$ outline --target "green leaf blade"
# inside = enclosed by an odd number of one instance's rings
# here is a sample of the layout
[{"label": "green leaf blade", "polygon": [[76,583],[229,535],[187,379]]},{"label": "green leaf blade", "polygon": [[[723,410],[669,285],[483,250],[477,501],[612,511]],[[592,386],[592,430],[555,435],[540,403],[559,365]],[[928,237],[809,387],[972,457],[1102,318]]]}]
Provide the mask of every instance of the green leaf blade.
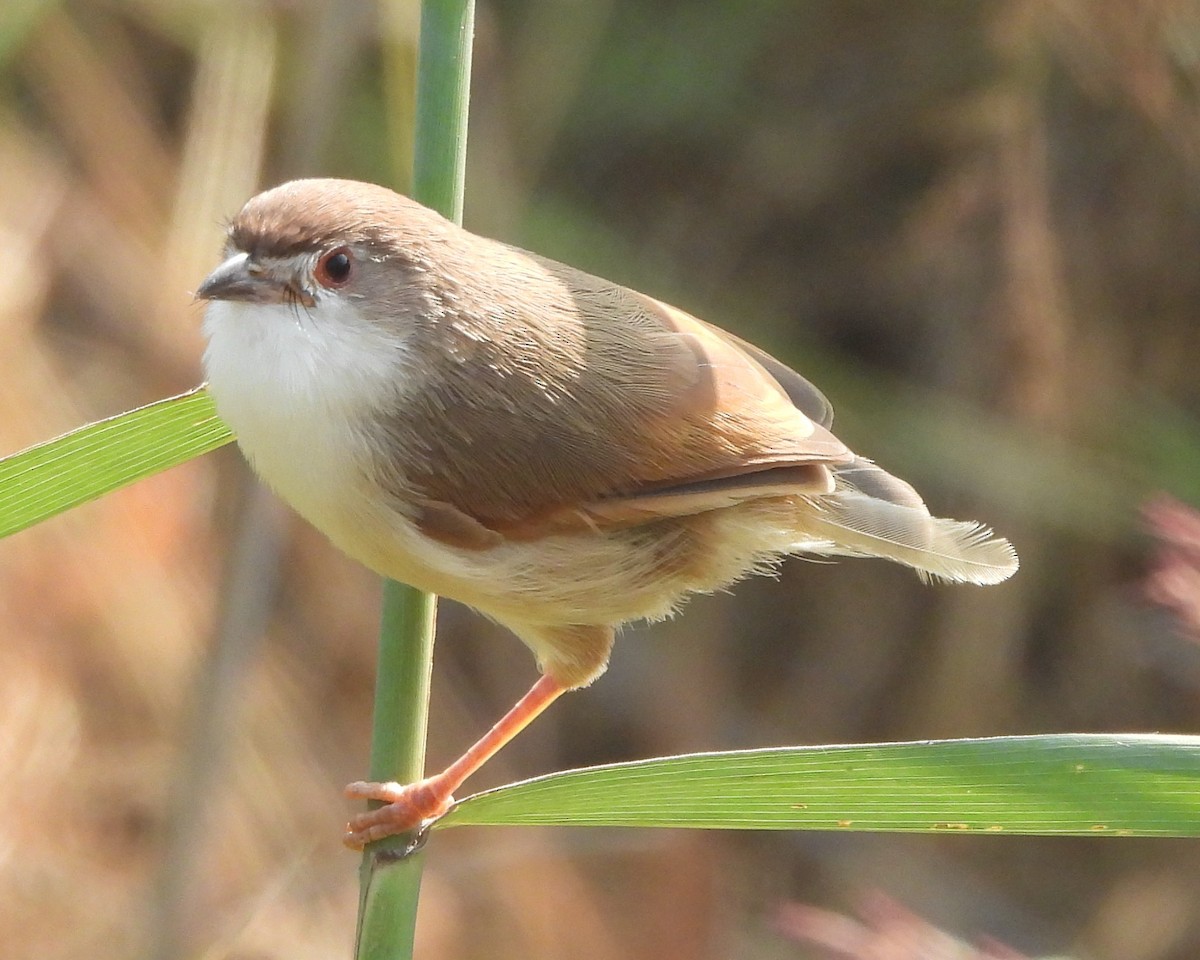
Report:
[{"label": "green leaf blade", "polygon": [[997,833],[1037,835],[1200,836],[1200,737],[1070,734],[845,746],[781,748],[672,757],[563,772],[480,793],[457,804],[436,826],[517,824],[860,831]]},{"label": "green leaf blade", "polygon": [[0,459],[0,537],[7,536],[104,494],[218,448],[234,439],[229,427],[220,420],[206,388],[202,387],[90,424]]}]

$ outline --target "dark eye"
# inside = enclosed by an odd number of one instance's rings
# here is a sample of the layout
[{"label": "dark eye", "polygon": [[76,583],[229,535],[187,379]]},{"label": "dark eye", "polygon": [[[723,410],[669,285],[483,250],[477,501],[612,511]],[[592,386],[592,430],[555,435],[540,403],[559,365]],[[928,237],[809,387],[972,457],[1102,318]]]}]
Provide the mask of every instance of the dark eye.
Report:
[{"label": "dark eye", "polygon": [[315,278],[323,287],[334,288],[344,285],[351,277],[353,270],[353,261],[351,251],[346,247],[338,247],[322,255],[315,266]]}]

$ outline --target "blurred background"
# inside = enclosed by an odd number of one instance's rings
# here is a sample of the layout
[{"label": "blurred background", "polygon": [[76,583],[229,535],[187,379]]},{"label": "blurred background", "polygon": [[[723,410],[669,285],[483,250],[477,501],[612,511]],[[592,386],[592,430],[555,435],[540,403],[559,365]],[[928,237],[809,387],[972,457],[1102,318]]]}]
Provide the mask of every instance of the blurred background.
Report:
[{"label": "blurred background", "polygon": [[[572,765],[701,749],[1061,731],[1197,731],[1200,714],[1200,178],[1200,3],[1195,0],[756,0],[479,0],[466,225],[644,290],[760,342],[821,385],[839,410],[838,435],[917,485],[938,515],[982,519],[1015,542],[1023,569],[999,588],[923,586],[908,571],[879,562],[788,563],[780,577],[693,602],[677,621],[627,631],[603,680],[558,705],[471,782],[477,788]],[[229,447],[18,535],[0,546],[0,940],[4,957],[275,960],[350,955],[358,859],[341,848],[342,784],[366,774],[379,584],[257,489]],[[4,453],[198,382],[200,312],[190,295],[220,253],[223,222],[257,189],[297,175],[343,175],[403,186],[407,181],[417,3],[206,0],[9,0],[0,7],[0,448]],[[1194,842],[466,828],[437,835],[429,844],[418,949],[421,958],[741,958],[1018,956],[1172,960],[1200,956],[1200,862]],[[514,639],[457,605],[441,604],[429,763],[448,762],[533,680],[533,661]]]}]

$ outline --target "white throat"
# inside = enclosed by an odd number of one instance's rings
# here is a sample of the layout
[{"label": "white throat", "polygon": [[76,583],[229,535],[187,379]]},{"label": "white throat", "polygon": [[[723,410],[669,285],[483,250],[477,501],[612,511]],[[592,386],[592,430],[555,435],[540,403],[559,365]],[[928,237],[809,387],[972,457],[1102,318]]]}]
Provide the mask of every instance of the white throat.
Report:
[{"label": "white throat", "polygon": [[353,425],[390,396],[403,395],[406,365],[404,340],[360,319],[354,306],[336,297],[325,297],[314,307],[217,301],[208,304],[203,325],[208,342],[203,363],[219,415],[232,427],[244,453],[260,476],[314,525],[328,530],[354,489],[365,453]]}]

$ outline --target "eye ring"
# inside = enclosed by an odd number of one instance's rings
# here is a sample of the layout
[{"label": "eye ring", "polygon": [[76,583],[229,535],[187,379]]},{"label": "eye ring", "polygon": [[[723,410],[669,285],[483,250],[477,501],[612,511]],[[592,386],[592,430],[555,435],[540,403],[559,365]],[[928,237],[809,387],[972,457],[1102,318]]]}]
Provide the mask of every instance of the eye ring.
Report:
[{"label": "eye ring", "polygon": [[352,278],[354,271],[354,260],[350,247],[341,246],[326,252],[319,257],[314,269],[314,278],[323,287],[332,289],[344,286]]}]

